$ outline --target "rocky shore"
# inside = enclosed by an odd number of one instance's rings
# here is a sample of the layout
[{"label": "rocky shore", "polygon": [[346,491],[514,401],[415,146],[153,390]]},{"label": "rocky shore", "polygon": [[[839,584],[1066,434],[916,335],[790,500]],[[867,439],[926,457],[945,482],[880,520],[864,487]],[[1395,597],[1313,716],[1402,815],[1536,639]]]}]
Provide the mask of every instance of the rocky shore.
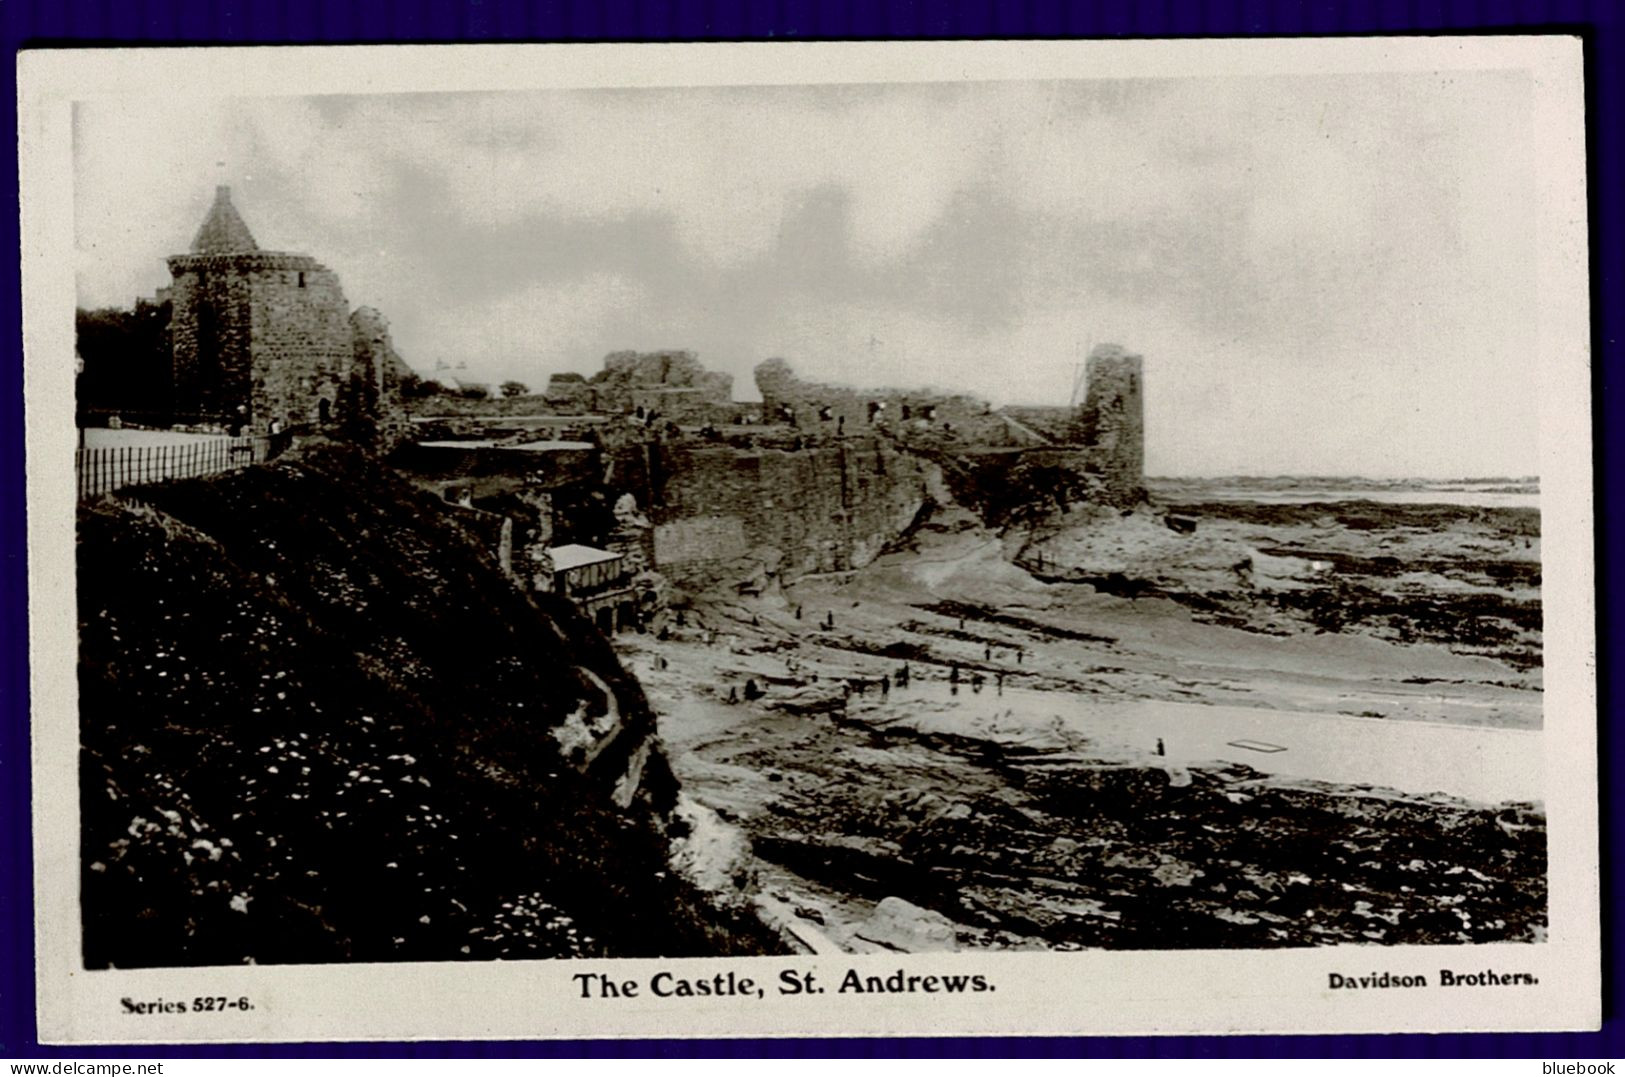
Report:
[{"label": "rocky shore", "polygon": [[[1353,609],[1358,624],[1320,627],[1291,616],[1267,625],[1216,617],[1170,588],[1180,567],[1187,594],[1214,594],[1195,569],[1263,539],[1301,561],[1360,531],[1322,510],[1292,510],[1272,523],[1244,519],[1245,510],[1202,514],[1195,541],[1150,512],[1033,536],[994,536],[960,513],[941,513],[898,548],[862,571],[805,578],[759,594],[698,596],[666,638],[629,638],[622,650],[660,715],[661,734],[684,791],[734,837],[732,880],[801,948],[866,952],[1001,948],[1176,948],[1536,941],[1546,932],[1546,835],[1537,779],[1482,772],[1524,766],[1541,724],[1537,666],[1460,638],[1409,639]],[[1390,550],[1427,547],[1447,591],[1479,571],[1440,544],[1487,543],[1506,520],[1400,509],[1376,541]],[[1363,563],[1347,560],[1285,580],[1284,591],[1346,590]],[[1291,729],[1279,744],[1215,733],[1202,723],[1210,713],[1241,728]],[[1105,560],[1115,550],[1119,577],[1144,581],[1142,592],[1085,581]],[[1536,568],[1491,576],[1539,607]],[[1495,550],[1522,562],[1516,525]],[[1408,577],[1384,563],[1375,580]],[[1272,526],[1318,533],[1258,535]],[[1256,574],[1247,608],[1260,606]]]}]

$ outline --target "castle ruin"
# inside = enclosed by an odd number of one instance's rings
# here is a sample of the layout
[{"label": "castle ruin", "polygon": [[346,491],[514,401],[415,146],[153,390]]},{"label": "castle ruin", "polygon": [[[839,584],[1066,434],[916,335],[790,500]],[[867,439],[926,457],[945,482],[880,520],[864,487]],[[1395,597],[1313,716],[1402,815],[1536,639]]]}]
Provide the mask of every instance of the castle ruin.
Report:
[{"label": "castle ruin", "polygon": [[309,255],[261,250],[231,200],[230,188],[222,185],[188,252],[167,258],[171,276],[172,409],[175,416],[231,424],[259,434],[277,428],[344,423],[391,427],[391,417],[402,417],[397,388],[410,371],[390,347],[381,316],[365,308],[353,317],[337,275]]},{"label": "castle ruin", "polygon": [[1094,460],[1092,465],[1109,490],[1138,490],[1144,485],[1144,427],[1142,389],[1144,359],[1114,344],[1100,344],[1093,349],[1086,362],[1086,395],[1077,415],[1077,440],[1092,449]]}]

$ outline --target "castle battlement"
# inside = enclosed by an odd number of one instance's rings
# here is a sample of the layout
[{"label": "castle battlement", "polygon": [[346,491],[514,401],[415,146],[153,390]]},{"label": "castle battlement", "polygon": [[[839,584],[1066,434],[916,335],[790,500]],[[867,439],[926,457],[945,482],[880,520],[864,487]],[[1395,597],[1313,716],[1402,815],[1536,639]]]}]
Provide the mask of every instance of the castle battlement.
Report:
[{"label": "castle battlement", "polygon": [[242,272],[275,271],[331,272],[325,266],[309,255],[286,252],[255,251],[251,252],[173,255],[166,259],[172,273],[233,270]]}]

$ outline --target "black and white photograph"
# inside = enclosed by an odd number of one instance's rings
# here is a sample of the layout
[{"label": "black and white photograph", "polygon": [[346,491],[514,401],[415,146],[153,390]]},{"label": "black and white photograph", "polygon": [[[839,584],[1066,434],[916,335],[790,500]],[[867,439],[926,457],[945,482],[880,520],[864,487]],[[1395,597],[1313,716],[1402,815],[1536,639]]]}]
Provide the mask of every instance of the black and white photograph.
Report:
[{"label": "black and white photograph", "polygon": [[[1202,66],[1123,46],[1107,54],[959,44],[951,57],[898,45],[835,77],[841,46],[754,46],[743,74],[706,80],[728,53],[577,49],[552,84],[504,82],[559,55],[535,50],[480,84],[480,49],[450,65],[475,83],[392,85],[391,49],[353,50],[381,84],[282,49],[246,62],[264,85],[197,84],[167,56],[121,92],[105,79],[52,98],[49,221],[50,272],[30,299],[30,411],[36,539],[59,559],[35,581],[62,633],[51,689],[36,705],[36,788],[59,809],[41,885],[58,975],[153,1015],[152,1036],[208,1036],[149,986],[233,976],[218,1002],[240,1030],[299,1018],[275,966],[338,989],[399,966],[423,992],[509,964],[549,985],[545,1034],[676,1019],[662,1002],[788,1034],[838,1018],[929,1028],[945,1004],[994,1022],[1112,1022],[1031,1001],[1123,968],[1124,1020],[1215,1032],[1270,1025],[1268,987],[1238,1012],[1181,1001],[1239,973],[1181,976],[1181,960],[1264,978],[1340,1023],[1420,1022],[1581,1027],[1595,952],[1596,881],[1584,187],[1577,44],[1476,45],[1295,52],[1279,70],[1249,57]],[[113,1009],[55,1023],[93,1040]],[[1551,123],[1553,84],[1576,111]]]}]

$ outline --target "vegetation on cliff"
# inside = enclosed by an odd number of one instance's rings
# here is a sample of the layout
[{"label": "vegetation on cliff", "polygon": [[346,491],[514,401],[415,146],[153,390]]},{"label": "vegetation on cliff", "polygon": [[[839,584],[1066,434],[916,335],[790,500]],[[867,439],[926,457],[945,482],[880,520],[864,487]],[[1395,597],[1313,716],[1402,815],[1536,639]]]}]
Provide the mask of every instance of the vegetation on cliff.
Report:
[{"label": "vegetation on cliff", "polygon": [[87,967],[605,955],[628,956],[758,952],[774,945],[754,923],[726,918],[668,867],[675,783],[655,741],[647,701],[602,638],[565,603],[523,595],[445,511],[358,450],[321,445],[274,464],[209,479],[148,486],[84,506],[79,521],[82,866]]}]

